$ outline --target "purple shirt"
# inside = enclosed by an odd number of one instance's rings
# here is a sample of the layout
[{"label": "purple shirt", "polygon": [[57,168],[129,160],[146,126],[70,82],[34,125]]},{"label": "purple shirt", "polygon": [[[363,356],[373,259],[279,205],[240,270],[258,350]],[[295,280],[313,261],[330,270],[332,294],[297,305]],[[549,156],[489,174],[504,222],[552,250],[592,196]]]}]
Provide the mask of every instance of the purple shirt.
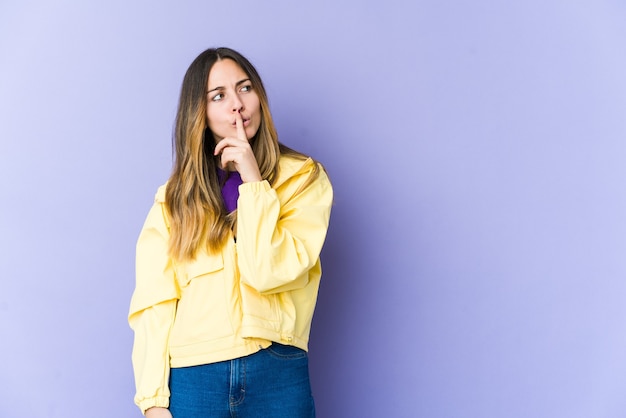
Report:
[{"label": "purple shirt", "polygon": [[[235,171],[227,172],[223,170],[218,168],[218,177],[220,181],[223,185],[221,190],[225,206],[228,212],[231,212],[237,208],[237,202],[239,195],[238,187],[243,183],[239,173]],[[226,181],[224,182],[225,177]]]}]

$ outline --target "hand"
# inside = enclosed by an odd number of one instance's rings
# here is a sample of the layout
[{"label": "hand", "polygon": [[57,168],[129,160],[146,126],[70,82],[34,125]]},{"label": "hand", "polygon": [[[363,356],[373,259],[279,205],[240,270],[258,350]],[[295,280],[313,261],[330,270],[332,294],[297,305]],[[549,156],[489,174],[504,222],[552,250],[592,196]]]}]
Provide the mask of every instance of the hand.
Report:
[{"label": "hand", "polygon": [[145,417],[148,418],[172,418],[171,412],[167,408],[157,407],[153,407],[146,410]]},{"label": "hand", "polygon": [[262,180],[256,159],[248,140],[243,125],[243,120],[240,113],[237,113],[236,118],[237,138],[227,137],[218,142],[215,148],[214,155],[220,155],[222,169],[233,168],[240,173],[243,182],[253,182]]}]

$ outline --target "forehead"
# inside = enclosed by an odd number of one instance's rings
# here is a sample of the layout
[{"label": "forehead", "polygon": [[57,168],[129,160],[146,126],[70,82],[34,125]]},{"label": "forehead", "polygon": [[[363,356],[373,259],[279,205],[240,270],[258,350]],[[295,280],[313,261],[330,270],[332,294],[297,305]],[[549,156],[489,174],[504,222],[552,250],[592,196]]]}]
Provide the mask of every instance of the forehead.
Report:
[{"label": "forehead", "polygon": [[209,89],[220,87],[226,87],[237,83],[242,80],[249,78],[242,68],[236,62],[231,59],[226,58],[215,62],[209,73],[208,80],[208,85]]}]

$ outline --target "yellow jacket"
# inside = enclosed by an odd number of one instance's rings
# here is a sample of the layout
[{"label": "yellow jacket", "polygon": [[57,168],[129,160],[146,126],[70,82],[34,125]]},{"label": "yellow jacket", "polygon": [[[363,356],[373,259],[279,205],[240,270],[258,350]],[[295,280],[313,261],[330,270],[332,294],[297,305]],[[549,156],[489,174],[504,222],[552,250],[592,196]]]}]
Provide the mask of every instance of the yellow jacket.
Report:
[{"label": "yellow jacket", "polygon": [[311,159],[304,161],[281,156],[279,176],[271,187],[267,181],[245,183],[239,186],[237,240],[231,239],[219,254],[209,254],[204,250],[191,262],[175,263],[167,254],[169,232],[165,204],[165,185],[160,187],[137,242],[136,265],[136,287],[130,304],[129,323],[135,334],[132,358],[136,385],[135,401],[142,411],[154,406],[169,407],[168,379],[170,367],[182,367],[217,362],[245,356],[267,347],[274,341],[295,346],[307,350],[309,333],[321,275],[319,256],[326,235],[333,196],[332,188],[326,173],[321,169],[318,178],[303,191],[295,193],[310,175],[314,165]]}]

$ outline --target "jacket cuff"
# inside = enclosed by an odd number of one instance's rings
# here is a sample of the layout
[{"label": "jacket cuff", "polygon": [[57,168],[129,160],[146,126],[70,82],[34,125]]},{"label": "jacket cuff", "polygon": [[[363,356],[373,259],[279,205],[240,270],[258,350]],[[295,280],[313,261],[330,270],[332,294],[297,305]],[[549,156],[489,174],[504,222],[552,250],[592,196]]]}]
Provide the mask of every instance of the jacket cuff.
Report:
[{"label": "jacket cuff", "polygon": [[138,405],[144,415],[149,408],[156,407],[169,408],[169,397],[159,396],[158,397],[150,398],[145,399],[139,402]]},{"label": "jacket cuff", "polygon": [[250,192],[254,192],[267,191],[271,189],[271,187],[266,179],[261,181],[255,182],[242,183],[239,187],[239,193]]}]

